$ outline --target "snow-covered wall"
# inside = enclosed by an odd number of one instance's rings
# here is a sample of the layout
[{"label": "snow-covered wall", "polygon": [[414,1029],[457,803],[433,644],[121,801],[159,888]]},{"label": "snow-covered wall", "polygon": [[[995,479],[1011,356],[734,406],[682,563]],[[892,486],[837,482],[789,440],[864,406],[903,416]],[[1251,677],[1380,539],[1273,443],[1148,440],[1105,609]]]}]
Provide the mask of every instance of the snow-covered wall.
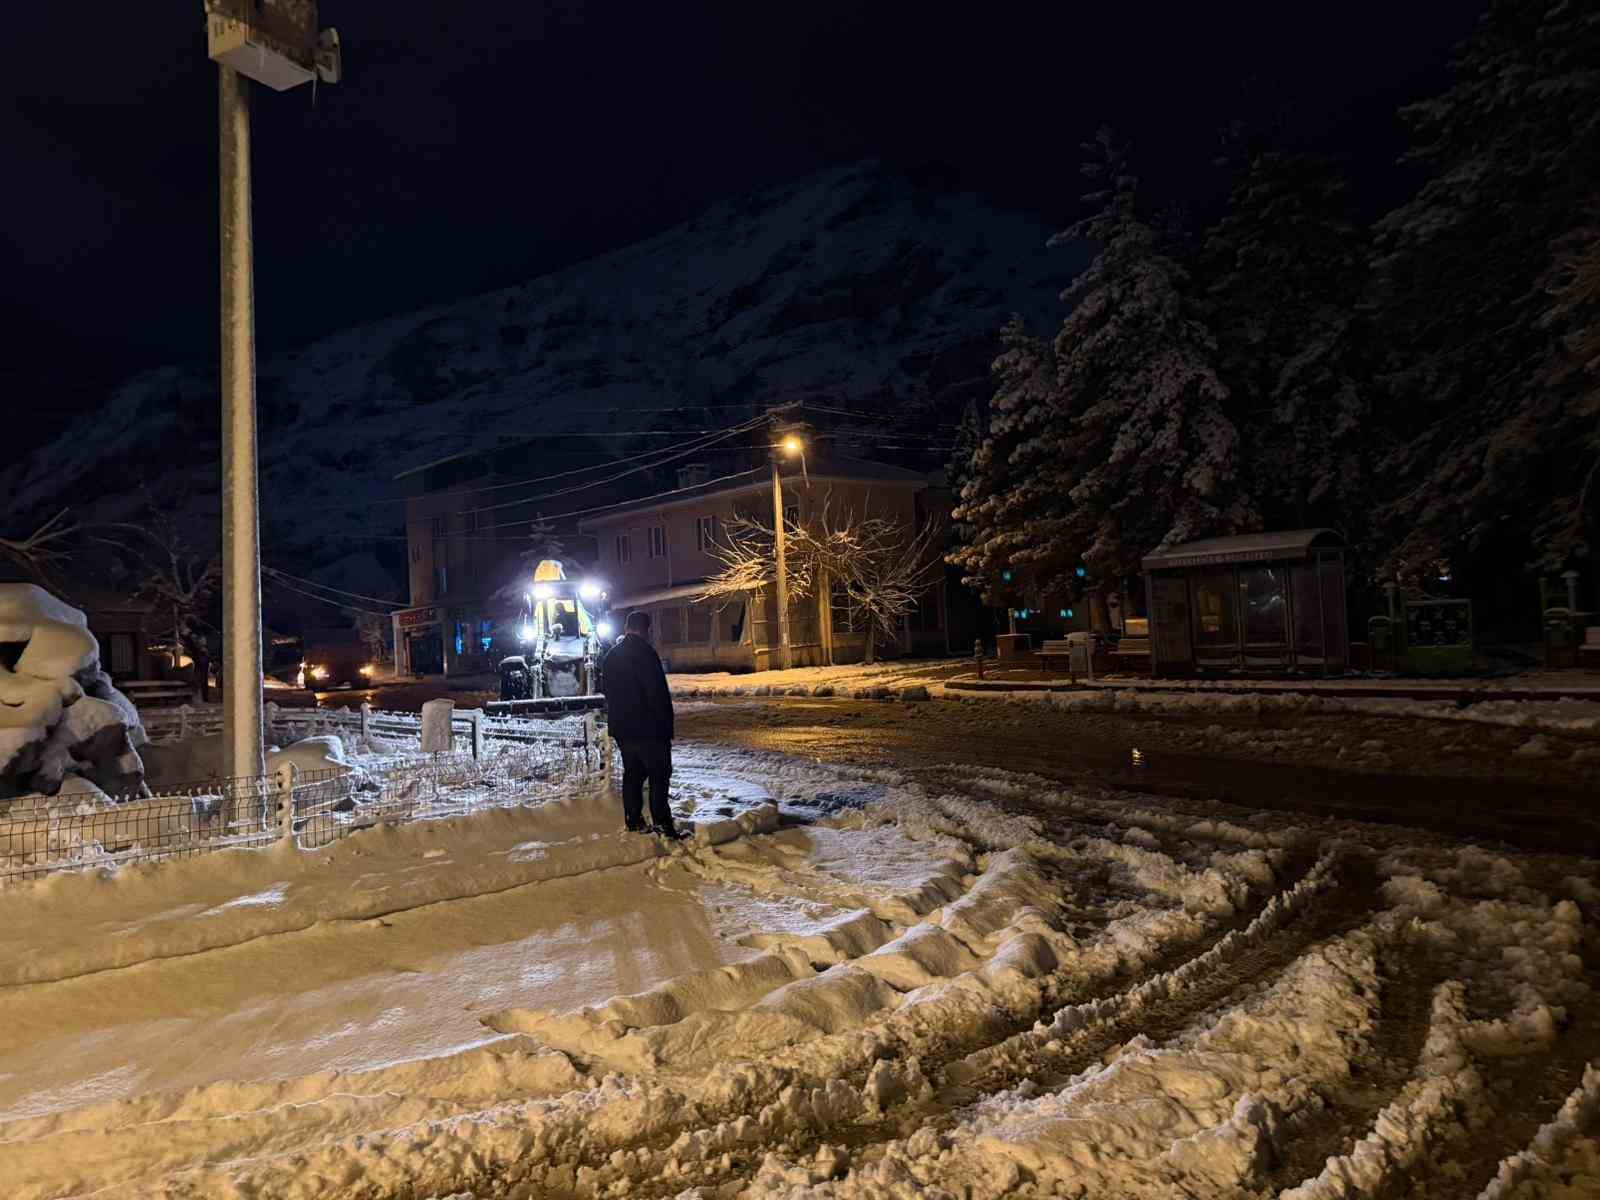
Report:
[{"label": "snow-covered wall", "polygon": [[146,740],[137,711],[100,667],[98,646],[83,613],[34,584],[0,584],[0,645],[6,652],[0,659],[0,799],[32,793],[57,794],[66,784],[73,792],[135,794],[143,787],[144,771],[138,749]]}]

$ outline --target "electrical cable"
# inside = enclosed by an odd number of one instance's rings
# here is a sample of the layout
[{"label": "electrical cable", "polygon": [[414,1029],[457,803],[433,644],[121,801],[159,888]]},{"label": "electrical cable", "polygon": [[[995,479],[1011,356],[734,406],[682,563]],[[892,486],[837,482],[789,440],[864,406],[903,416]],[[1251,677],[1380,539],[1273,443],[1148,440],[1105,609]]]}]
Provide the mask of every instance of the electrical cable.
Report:
[{"label": "electrical cable", "polygon": [[651,470],[697,453],[715,443],[751,430],[766,420],[764,416],[743,425],[734,427],[715,436],[698,442],[681,452],[651,463],[629,469],[607,477],[552,492],[470,509],[457,510],[457,515],[490,511],[553,499],[607,484],[643,471]]},{"label": "electrical cable", "polygon": [[321,584],[315,581],[296,576],[264,563],[262,567],[263,572],[315,588],[319,588],[330,592],[349,597],[402,608],[407,606],[402,603],[364,594],[351,592]]},{"label": "electrical cable", "polygon": [[[514,487],[528,486],[606,469],[675,450],[679,446],[667,446],[650,449],[631,456],[543,476],[474,488],[459,489],[452,492],[429,493],[429,499],[440,499],[463,495],[474,495]],[[403,496],[375,500],[359,501],[337,506],[346,509],[374,507],[383,504],[403,503],[412,498]],[[766,419],[764,415],[749,422],[750,427]]]},{"label": "electrical cable", "polygon": [[277,586],[303,596],[337,608],[383,617],[391,617],[392,613],[369,609],[333,600],[295,587],[274,576],[268,576],[269,580]]}]

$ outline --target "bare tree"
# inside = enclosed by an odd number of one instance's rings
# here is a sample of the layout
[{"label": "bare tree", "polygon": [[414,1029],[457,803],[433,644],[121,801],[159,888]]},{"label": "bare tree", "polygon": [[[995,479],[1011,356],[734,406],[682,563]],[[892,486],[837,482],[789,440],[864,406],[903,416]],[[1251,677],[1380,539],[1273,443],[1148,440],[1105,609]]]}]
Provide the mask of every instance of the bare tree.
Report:
[{"label": "bare tree", "polygon": [[17,539],[0,537],[0,557],[10,561],[29,577],[42,584],[51,585],[55,583],[54,572],[66,562],[70,555],[64,543],[80,530],[80,526],[69,518],[69,510],[63,509],[25,537]]},{"label": "bare tree", "polygon": [[[900,622],[936,581],[942,565],[939,549],[941,527],[933,521],[916,531],[906,522],[884,517],[858,517],[852,510],[834,511],[829,497],[810,521],[785,521],[789,596],[803,599],[824,588],[842,590],[863,618],[866,662],[874,661],[877,638],[893,641],[898,635]],[[724,527],[724,536],[712,550],[722,567],[704,586],[700,598],[729,600],[755,596],[775,584],[776,569],[773,530],[757,519],[741,516]]]},{"label": "bare tree", "polygon": [[391,615],[367,609],[349,608],[344,611],[357,633],[368,658],[377,663],[388,662],[390,657],[389,635],[391,628]]},{"label": "bare tree", "polygon": [[885,517],[856,518],[847,511],[838,522],[831,520],[827,504],[807,536],[820,572],[842,589],[864,620],[865,661],[874,662],[877,638],[892,642],[898,638],[900,624],[936,582],[942,569],[941,547],[942,527],[932,519],[916,530],[907,522]]},{"label": "bare tree", "polygon": [[136,564],[140,580],[136,594],[151,603],[161,620],[170,617],[173,646],[173,663],[176,668],[185,647],[193,645],[192,632],[202,610],[215,593],[220,583],[221,565],[214,555],[203,558],[189,545],[170,515],[159,509],[153,509],[148,524],[119,526],[142,535],[147,545]]},{"label": "bare tree", "polygon": [[[775,540],[773,530],[757,519],[742,514],[721,526],[721,539],[714,543],[711,552],[721,565],[721,570],[706,581],[701,598],[729,601],[756,595],[776,584]],[[815,581],[814,541],[807,536],[804,525],[785,521],[787,581],[790,596],[797,599],[809,596]]]}]

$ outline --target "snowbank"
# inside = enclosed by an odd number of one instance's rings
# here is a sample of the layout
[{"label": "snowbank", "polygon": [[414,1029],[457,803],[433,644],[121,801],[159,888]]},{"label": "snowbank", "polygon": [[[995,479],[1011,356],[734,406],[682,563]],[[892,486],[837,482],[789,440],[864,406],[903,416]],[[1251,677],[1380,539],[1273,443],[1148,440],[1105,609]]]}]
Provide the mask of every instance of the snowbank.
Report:
[{"label": "snowbank", "polygon": [[134,707],[99,667],[98,644],[88,629],[85,615],[34,584],[4,583],[0,585],[0,641],[23,646],[12,668],[0,664],[0,798],[31,794],[56,795],[68,780],[85,780],[100,792],[121,796],[139,795],[145,777],[138,749],[146,740]]}]

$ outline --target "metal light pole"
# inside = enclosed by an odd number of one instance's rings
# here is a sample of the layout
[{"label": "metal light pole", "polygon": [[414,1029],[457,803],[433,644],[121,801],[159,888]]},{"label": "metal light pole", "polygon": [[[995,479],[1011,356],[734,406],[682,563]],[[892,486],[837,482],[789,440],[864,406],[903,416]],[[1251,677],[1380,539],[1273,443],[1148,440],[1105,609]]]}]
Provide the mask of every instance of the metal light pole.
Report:
[{"label": "metal light pole", "polygon": [[784,511],[780,470],[778,457],[775,453],[772,458],[772,479],[775,537],[777,618],[779,629],[780,661],[783,669],[791,669],[793,660],[788,617],[788,594],[786,564],[786,540],[784,526]]},{"label": "metal light pole", "polygon": [[804,444],[798,433],[788,431],[782,437],[772,456],[772,479],[775,538],[777,616],[779,625],[780,662],[785,670],[793,667],[793,657],[788,616],[788,591],[786,561],[786,540],[779,453],[793,457],[803,452]]},{"label": "metal light pole", "polygon": [[250,121],[250,80],[284,91],[315,79],[331,83],[340,79],[340,46],[336,31],[318,31],[315,0],[205,0],[208,52],[219,68],[220,391],[221,409],[224,684],[224,775],[230,780],[264,777],[259,509],[254,331]]},{"label": "metal light pole", "polygon": [[224,775],[228,780],[265,775],[262,721],[262,639],[253,295],[253,249],[250,166],[250,82],[229,65],[219,64],[221,296],[222,506],[224,682]]}]

